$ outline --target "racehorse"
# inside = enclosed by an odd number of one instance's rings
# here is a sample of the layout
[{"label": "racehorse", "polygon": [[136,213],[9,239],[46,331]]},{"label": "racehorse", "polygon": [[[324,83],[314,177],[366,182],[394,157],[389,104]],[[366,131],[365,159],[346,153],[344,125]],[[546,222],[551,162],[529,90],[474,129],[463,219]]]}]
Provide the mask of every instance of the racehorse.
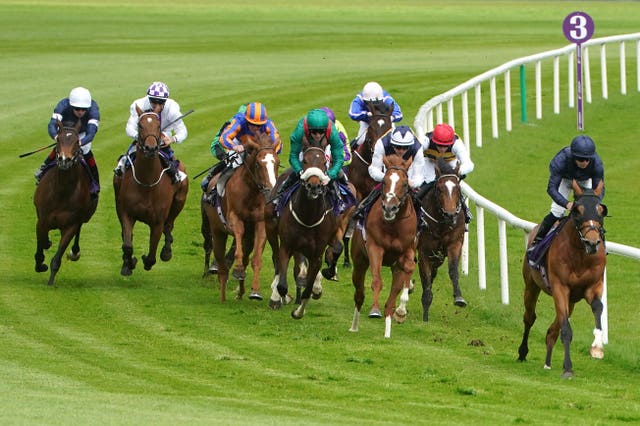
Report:
[{"label": "racehorse", "polygon": [[[184,206],[188,191],[188,179],[186,178],[175,184],[167,173],[168,169],[164,167],[159,153],[162,141],[159,108],[154,111],[144,112],[136,106],[139,117],[138,126],[138,137],[136,141],[136,154],[131,167],[127,169],[122,177],[114,175],[113,182],[117,215],[121,224],[123,260],[121,275],[130,276],[137,263],[137,259],[133,254],[133,229],[136,222],[140,221],[148,225],[150,230],[148,254],[142,256],[145,271],[150,270],[156,262],[156,254],[160,238],[164,234],[164,243],[160,255],[161,261],[169,261],[173,255],[171,247],[173,240],[172,232],[175,220]],[[184,165],[180,163],[178,169],[184,173]]]},{"label": "racehorse", "polygon": [[277,226],[277,238],[270,237],[271,248],[278,253],[278,263],[272,287],[275,287],[270,299],[270,306],[274,309],[280,309],[281,300],[287,296],[288,291],[287,274],[290,257],[301,255],[307,259],[308,265],[305,286],[300,299],[300,305],[290,313],[294,319],[301,319],[311,296],[315,299],[321,298],[322,291],[320,270],[322,261],[322,255],[330,241],[334,238],[338,225],[337,217],[333,213],[333,204],[326,184],[329,180],[324,147],[310,144],[305,138],[303,142],[303,168],[298,185],[282,208]]},{"label": "racehorse", "polygon": [[[570,356],[570,344],[572,340],[572,330],[569,319],[577,302],[584,298],[590,306],[595,319],[594,340],[590,349],[591,358],[602,359],[604,355],[601,321],[603,309],[602,297],[604,272],[606,261],[603,221],[608,209],[600,201],[603,185],[602,180],[595,190],[581,188],[574,179],[573,186],[575,201],[568,216],[561,220],[557,234],[551,242],[540,269],[529,264],[526,255],[523,264],[523,276],[525,283],[524,302],[525,310],[523,319],[524,329],[522,341],[518,351],[520,361],[524,361],[528,353],[528,338],[530,330],[536,319],[535,309],[541,290],[553,297],[556,313],[555,319],[548,329],[546,335],[546,344],[547,350],[544,368],[550,370],[552,351],[559,334],[564,347],[563,378],[573,378],[572,362]],[[530,245],[535,232],[531,232],[529,238]]]},{"label": "racehorse", "polygon": [[[356,199],[361,200],[368,195],[377,183],[369,176],[368,168],[371,162],[375,144],[378,140],[392,130],[393,125],[391,116],[393,112],[394,104],[390,105],[379,101],[366,101],[366,105],[370,114],[369,125],[367,129],[365,138],[361,145],[353,151],[352,161],[347,167],[345,171],[356,190]],[[349,251],[349,237],[343,238],[344,250],[344,266],[350,266]],[[350,235],[353,229],[345,230],[345,235]]]},{"label": "racehorse", "polygon": [[[274,186],[278,173],[279,159],[273,143],[268,133],[259,132],[254,136],[244,136],[241,141],[245,148],[246,154],[243,161],[233,172],[226,183],[216,206],[208,202],[204,193],[201,203],[202,221],[201,231],[204,238],[205,262],[205,273],[208,272],[210,256],[212,250],[218,266],[218,278],[220,286],[220,298],[223,303],[226,299],[226,284],[228,280],[230,266],[225,260],[227,235],[233,235],[236,242],[233,276],[239,280],[239,285],[236,291],[236,299],[241,299],[245,292],[244,284],[249,256],[253,250],[252,264],[253,276],[249,298],[255,300],[261,300],[259,277],[262,266],[262,256],[266,240],[264,213],[266,198]],[[208,192],[217,185],[220,176],[216,175],[210,182]]]},{"label": "racehorse", "polygon": [[459,284],[459,264],[461,256],[465,230],[465,221],[462,196],[460,187],[459,162],[454,169],[446,161],[439,159],[435,165],[436,179],[433,186],[421,200],[421,210],[422,218],[426,223],[426,229],[420,232],[418,240],[418,248],[419,268],[422,290],[423,321],[428,321],[428,313],[433,299],[432,284],[436,277],[438,268],[444,263],[445,257],[448,258],[448,274],[452,284],[454,305],[464,307],[468,304],[462,296]]},{"label": "racehorse", "polygon": [[[369,317],[380,318],[379,295],[383,284],[381,274],[382,266],[390,266],[392,273],[392,282],[389,295],[386,301],[384,310],[385,322],[385,337],[390,338],[392,314],[400,324],[406,317],[406,310],[411,276],[415,268],[415,255],[417,220],[416,212],[411,198],[408,180],[408,170],[412,162],[412,157],[405,160],[395,154],[383,157],[386,170],[382,185],[382,194],[374,203],[365,220],[364,233],[357,229],[354,232],[351,253],[353,264],[352,280],[355,291],[354,295],[355,307],[354,315],[350,331],[354,332],[358,331],[360,311],[364,300],[364,284],[366,272],[370,267],[372,277],[373,303]],[[396,299],[401,290],[401,305],[395,310]]]},{"label": "racehorse", "polygon": [[76,261],[80,258],[79,240],[82,224],[89,221],[97,208],[98,198],[90,196],[91,178],[81,161],[82,155],[79,136],[81,124],[79,119],[73,127],[66,127],[59,121],[55,147],[56,157],[56,166],[43,176],[35,191],[34,202],[37,214],[36,234],[37,240],[37,248],[34,256],[36,272],[45,272],[48,268],[44,261],[44,250],[50,248],[52,244],[49,238],[49,231],[53,229],[60,229],[61,236],[56,253],[51,260],[48,285],[53,285],[55,277],[61,265],[61,258],[73,237],[74,241],[70,253],[66,254],[69,260]]}]

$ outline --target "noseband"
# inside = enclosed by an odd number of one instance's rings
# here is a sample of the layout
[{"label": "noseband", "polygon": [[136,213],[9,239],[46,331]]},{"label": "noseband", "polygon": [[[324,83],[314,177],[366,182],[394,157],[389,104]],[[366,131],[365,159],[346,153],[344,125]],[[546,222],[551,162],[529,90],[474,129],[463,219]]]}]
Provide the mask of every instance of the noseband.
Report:
[{"label": "noseband", "polygon": [[[454,224],[456,219],[462,208],[462,200],[459,193],[456,208],[454,212],[447,212],[441,204],[439,207],[440,212],[442,217]],[[445,174],[438,177],[437,181],[438,183],[442,180],[455,181],[454,184],[455,186],[459,186],[459,176],[455,174]],[[437,190],[442,193],[438,187],[438,185],[436,185]]]},{"label": "noseband", "polygon": [[[572,210],[573,222],[579,237],[587,253],[596,253],[598,246],[604,239],[605,232],[603,225],[603,216],[598,213],[597,206],[600,204],[598,196],[594,194],[584,194],[576,201]],[[597,231],[599,236],[598,240],[594,243],[585,236],[592,231]],[[578,206],[582,206],[585,210],[581,216],[578,215]],[[587,205],[585,205],[584,198],[594,199]]]},{"label": "noseband", "polygon": [[[62,131],[59,134],[55,149],[56,158],[56,162],[59,168],[65,169],[76,163],[78,160],[81,152],[78,131],[72,127],[63,127]],[[62,144],[68,144],[69,142],[78,146],[73,151],[73,155],[69,158],[59,151]]]}]

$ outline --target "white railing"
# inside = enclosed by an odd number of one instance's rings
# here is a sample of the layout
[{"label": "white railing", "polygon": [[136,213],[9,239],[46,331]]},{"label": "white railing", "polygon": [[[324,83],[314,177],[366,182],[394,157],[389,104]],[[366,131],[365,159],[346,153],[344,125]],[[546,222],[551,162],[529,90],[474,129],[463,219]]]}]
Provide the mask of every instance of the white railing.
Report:
[{"label": "white railing", "polygon": [[[567,96],[569,109],[575,107],[574,75],[575,45],[569,45],[563,48],[517,59],[477,76],[458,86],[431,99],[421,106],[414,121],[414,128],[418,134],[423,134],[434,128],[434,109],[437,123],[443,122],[443,105],[447,105],[447,122],[455,128],[454,97],[461,96],[463,139],[470,151],[470,133],[468,92],[473,89],[475,96],[475,145],[481,148],[483,135],[481,84],[489,80],[490,94],[491,133],[494,139],[499,138],[496,84],[496,77],[504,75],[504,99],[505,127],[507,131],[512,131],[511,80],[510,72],[513,68],[520,67],[521,81],[524,74],[524,65],[535,63],[535,73],[536,119],[542,119],[542,69],[541,64],[544,59],[553,59],[553,109],[555,114],[560,114],[560,57],[567,56]],[[536,224],[519,218],[476,193],[470,186],[463,182],[462,187],[463,191],[476,206],[476,214],[478,274],[479,288],[486,289],[485,231],[484,216],[485,209],[495,216],[498,221],[501,297],[503,304],[509,304],[508,267],[506,224],[525,231],[524,243],[526,247],[526,236]],[[586,103],[592,103],[591,80],[589,61],[589,46],[599,46],[600,50],[602,98],[608,99],[606,43],[619,43],[620,76],[620,92],[626,95],[626,41],[636,41],[637,90],[640,91],[640,33],[631,34],[593,39],[582,45],[583,53],[584,91]],[[640,249],[607,241],[606,246],[609,253],[622,255],[640,260]],[[608,344],[608,322],[606,280],[605,270],[603,299],[604,309],[602,320],[604,342]],[[465,233],[461,270],[463,274],[468,274],[468,237]],[[526,117],[526,107],[522,114],[524,122]],[[525,94],[524,86],[521,95]]]}]

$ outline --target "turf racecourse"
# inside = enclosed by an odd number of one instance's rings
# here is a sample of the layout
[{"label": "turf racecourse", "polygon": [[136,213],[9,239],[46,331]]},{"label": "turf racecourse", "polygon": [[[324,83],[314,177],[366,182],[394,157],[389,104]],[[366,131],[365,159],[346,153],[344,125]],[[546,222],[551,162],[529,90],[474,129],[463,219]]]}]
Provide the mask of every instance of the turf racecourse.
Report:
[{"label": "turf racecourse", "polygon": [[[340,283],[326,283],[322,299],[311,302],[304,320],[291,320],[290,306],[274,313],[263,303],[230,300],[221,305],[215,279],[202,279],[203,256],[200,237],[199,182],[192,182],[188,202],[175,227],[174,259],[145,272],[140,266],[131,277],[121,277],[120,231],[114,208],[111,169],[128,144],[124,131],[129,105],[154,80],[165,81],[184,110],[197,110],[187,120],[190,137],[175,150],[193,176],[213,163],[208,147],[213,134],[242,101],[262,100],[286,142],[297,120],[312,106],[330,105],[352,134],[357,128],[345,115],[350,101],[366,81],[377,80],[397,98],[410,125],[422,102],[480,73],[515,58],[565,46],[560,23],[569,12],[582,9],[594,18],[597,37],[638,31],[640,2],[540,2],[328,1],[310,4],[290,0],[236,3],[208,1],[0,1],[2,74],[0,207],[0,424],[23,424],[628,424],[640,422],[640,339],[637,334],[640,267],[637,261],[608,256],[610,341],[603,361],[590,360],[588,353],[593,323],[589,307],[582,301],[574,310],[572,353],[576,378],[561,381],[562,347],[556,345],[552,371],[543,370],[545,331],[554,317],[551,299],[542,298],[530,340],[529,362],[515,362],[522,329],[520,261],[522,234],[509,229],[510,306],[500,304],[497,234],[488,228],[488,289],[478,290],[475,258],[461,282],[469,308],[453,308],[444,268],[437,279],[430,323],[421,322],[419,291],[411,297],[407,323],[393,326],[391,339],[383,339],[383,322],[363,319],[359,333],[348,333],[353,310],[350,270],[342,269]],[[64,261],[53,289],[46,286],[48,275],[34,273],[35,225],[33,174],[46,152],[19,160],[18,155],[50,143],[45,130],[54,104],[78,84],[89,88],[101,107],[102,121],[93,149],[101,172],[102,191],[97,213],[83,230],[82,257],[78,263]],[[514,131],[494,141],[485,133],[485,147],[471,150],[477,168],[466,180],[473,188],[527,220],[537,221],[547,212],[549,201],[545,193],[548,160],[576,134],[575,110],[552,115],[550,88],[546,86],[544,119],[522,125],[514,115]],[[594,103],[586,107],[585,124],[606,164],[607,239],[640,247],[637,219],[640,158],[636,80],[631,78],[627,96],[620,96],[616,61],[609,64],[609,99],[604,102],[594,81]],[[138,223],[133,237],[137,256],[145,252],[148,231]],[[267,269],[261,286],[266,297],[271,271]],[[636,63],[628,61],[628,72],[633,78]],[[594,49],[591,67],[600,66]]]}]

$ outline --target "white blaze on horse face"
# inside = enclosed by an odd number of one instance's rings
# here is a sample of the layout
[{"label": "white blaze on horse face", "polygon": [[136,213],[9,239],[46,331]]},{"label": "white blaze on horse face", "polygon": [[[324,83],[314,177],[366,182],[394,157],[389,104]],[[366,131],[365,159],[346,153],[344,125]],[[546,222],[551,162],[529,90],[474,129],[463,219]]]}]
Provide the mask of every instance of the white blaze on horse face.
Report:
[{"label": "white blaze on horse face", "polygon": [[383,119],[379,119],[377,122],[377,123],[379,127],[383,127],[385,123],[385,120]]},{"label": "white blaze on horse face", "polygon": [[446,183],[445,181],[445,186],[447,189],[449,193],[449,196],[452,197],[453,195],[453,191],[456,186],[456,184],[451,181],[447,181]]},{"label": "white blaze on horse face", "polygon": [[386,195],[388,199],[394,197],[396,184],[399,180],[400,178],[397,172],[393,172],[389,177],[390,181],[391,181],[391,185]]},{"label": "white blaze on horse face", "polygon": [[274,155],[269,153],[265,157],[262,161],[265,165],[268,174],[268,178],[270,183],[272,187],[274,187],[276,183],[276,178],[275,163],[276,163]]}]

